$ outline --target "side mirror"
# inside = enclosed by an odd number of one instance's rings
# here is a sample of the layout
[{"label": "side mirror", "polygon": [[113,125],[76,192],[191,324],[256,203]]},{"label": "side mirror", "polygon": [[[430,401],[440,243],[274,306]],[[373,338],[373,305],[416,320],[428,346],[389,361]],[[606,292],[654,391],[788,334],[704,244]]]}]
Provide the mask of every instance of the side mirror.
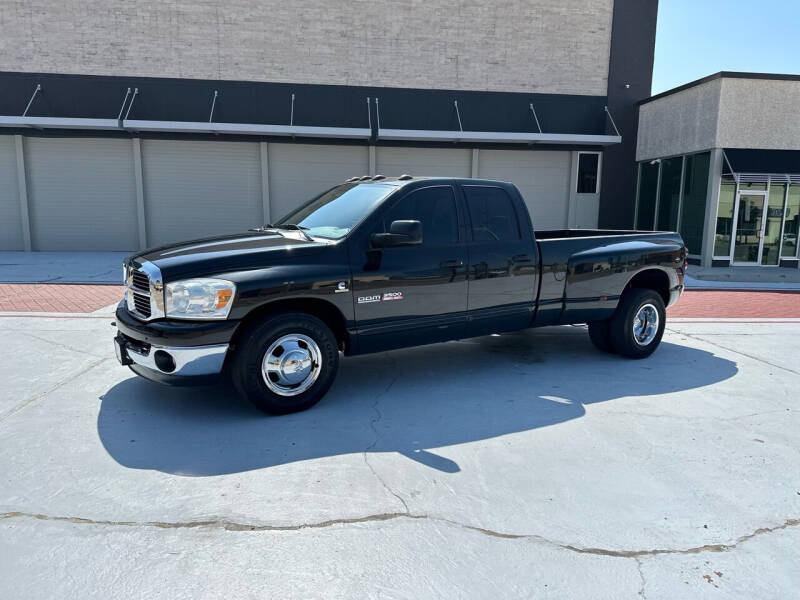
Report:
[{"label": "side mirror", "polygon": [[422,225],[420,221],[412,220],[397,220],[392,222],[389,229],[389,233],[378,233],[372,234],[371,239],[372,246],[376,248],[381,248],[414,245],[418,245],[422,243],[423,238]]}]

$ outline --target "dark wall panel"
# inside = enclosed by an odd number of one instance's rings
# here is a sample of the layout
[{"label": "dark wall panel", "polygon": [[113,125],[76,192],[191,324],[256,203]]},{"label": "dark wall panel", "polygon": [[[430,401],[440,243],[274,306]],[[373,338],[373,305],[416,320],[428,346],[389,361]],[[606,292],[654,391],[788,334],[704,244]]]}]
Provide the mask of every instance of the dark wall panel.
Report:
[{"label": "dark wall panel", "polygon": [[608,107],[622,135],[622,143],[607,148],[604,153],[603,168],[603,179],[600,203],[599,226],[607,228],[629,228],[633,226],[636,188],[636,170],[635,153],[638,123],[638,102],[650,97],[658,6],[658,0],[615,0],[614,7],[608,85]]}]

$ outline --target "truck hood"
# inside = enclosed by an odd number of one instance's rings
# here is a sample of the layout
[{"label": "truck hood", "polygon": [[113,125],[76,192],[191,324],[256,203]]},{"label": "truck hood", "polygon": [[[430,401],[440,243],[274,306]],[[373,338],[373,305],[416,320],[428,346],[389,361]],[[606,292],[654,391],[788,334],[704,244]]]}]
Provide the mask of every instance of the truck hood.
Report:
[{"label": "truck hood", "polygon": [[306,240],[300,232],[267,232],[259,231],[200,239],[152,248],[131,256],[128,260],[136,262],[148,261],[158,266],[165,281],[173,281],[179,278],[217,274],[229,271],[247,270],[284,263],[298,257],[318,252],[326,247],[327,243]]}]

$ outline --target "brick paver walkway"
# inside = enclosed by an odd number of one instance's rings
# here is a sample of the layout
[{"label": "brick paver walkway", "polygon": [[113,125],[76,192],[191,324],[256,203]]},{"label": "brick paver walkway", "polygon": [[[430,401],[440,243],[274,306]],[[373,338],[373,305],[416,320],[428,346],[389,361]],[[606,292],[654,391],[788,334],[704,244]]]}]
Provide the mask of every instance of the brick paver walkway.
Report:
[{"label": "brick paver walkway", "polygon": [[800,318],[800,293],[796,292],[721,291],[690,291],[683,294],[678,302],[668,309],[668,317],[747,318]]},{"label": "brick paver walkway", "polygon": [[114,285],[29,284],[0,284],[0,311],[29,312],[84,313],[89,313],[119,301],[123,295],[123,287]]},{"label": "brick paver walkway", "polygon": [[[691,291],[683,294],[679,302],[668,310],[669,317],[716,318],[800,318],[800,293],[782,292],[718,291]],[[121,286],[105,285],[29,284],[0,284],[0,312],[43,312],[66,313],[89,313],[119,301],[124,293]]]}]

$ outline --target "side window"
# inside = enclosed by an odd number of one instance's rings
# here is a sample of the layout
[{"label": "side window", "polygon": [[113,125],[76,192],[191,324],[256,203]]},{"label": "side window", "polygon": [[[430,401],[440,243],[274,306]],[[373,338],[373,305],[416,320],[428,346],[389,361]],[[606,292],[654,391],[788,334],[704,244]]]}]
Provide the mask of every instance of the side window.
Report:
[{"label": "side window", "polygon": [[517,216],[511,199],[505,190],[497,187],[475,186],[468,185],[463,187],[467,202],[473,235],[473,240],[477,242],[515,240],[520,239],[520,231]]},{"label": "side window", "polygon": [[414,191],[394,205],[384,214],[381,227],[383,232],[388,232],[392,222],[396,220],[417,220],[422,223],[423,245],[456,243],[458,239],[458,224],[454,193],[450,186],[437,186]]}]

